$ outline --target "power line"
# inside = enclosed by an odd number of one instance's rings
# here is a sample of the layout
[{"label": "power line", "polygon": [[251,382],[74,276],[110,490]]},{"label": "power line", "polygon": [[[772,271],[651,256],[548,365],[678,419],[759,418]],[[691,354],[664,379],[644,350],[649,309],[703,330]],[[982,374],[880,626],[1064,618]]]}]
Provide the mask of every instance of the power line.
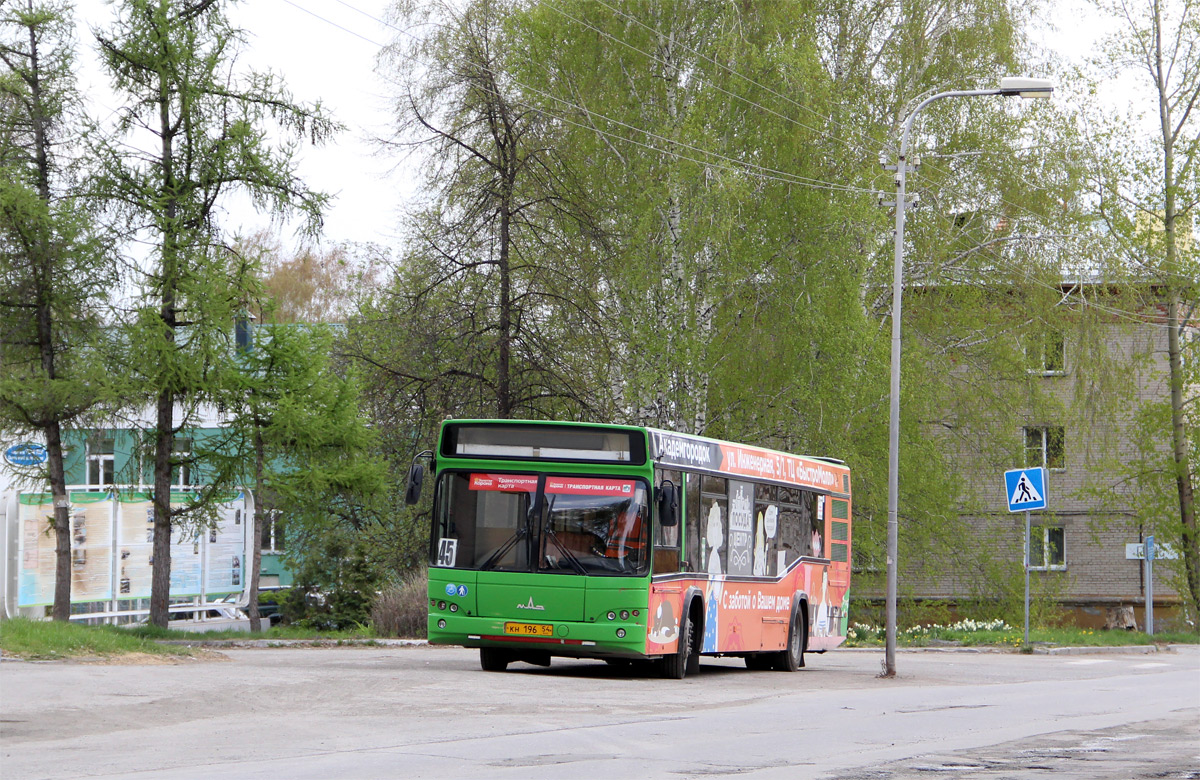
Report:
[{"label": "power line", "polygon": [[[700,159],[575,121],[518,98],[513,101],[573,127],[590,131],[609,139],[627,143],[680,160],[735,173],[749,173],[763,179],[801,187],[876,195],[876,191],[804,177],[731,157],[700,147],[674,140],[596,112],[572,102],[512,79],[512,83],[519,88],[559,103],[592,119],[599,119],[672,146],[681,147],[713,159]],[[722,92],[810,131],[858,150],[864,148],[810,127],[750,100],[718,88]],[[1027,267],[1001,260],[997,263],[1019,278],[1061,294],[1063,287],[1034,279]],[[1092,302],[1086,303],[1093,308],[1140,324],[1157,327],[1167,327],[1124,311]],[[735,75],[811,113],[815,111],[685,46],[691,51]],[[381,49],[385,46],[288,0],[284,2],[336,28],[370,43]],[[411,33],[354,6],[344,0],[336,0],[342,5],[419,43],[419,39]],[[560,14],[645,56],[661,63],[661,59],[573,17],[555,7]],[[1002,198],[1000,202],[1013,206],[1039,220],[1040,215],[1025,207]],[[648,29],[653,30],[641,22],[597,0],[598,3]],[[398,53],[423,66],[420,59],[406,52]],[[964,192],[947,185],[948,191],[963,198]],[[1060,243],[1060,236],[1048,239],[1070,251],[1069,247]],[[1046,241],[1044,237],[1030,236],[1029,241]],[[406,86],[388,78],[396,86]],[[953,238],[950,234],[941,231],[946,238]],[[947,176],[947,171],[935,169]]]}]

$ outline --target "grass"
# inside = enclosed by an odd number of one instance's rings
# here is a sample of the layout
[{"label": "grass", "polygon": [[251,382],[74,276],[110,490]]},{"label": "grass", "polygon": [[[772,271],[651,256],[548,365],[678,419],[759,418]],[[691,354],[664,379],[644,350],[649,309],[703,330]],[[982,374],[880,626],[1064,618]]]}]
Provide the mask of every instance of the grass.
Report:
[{"label": "grass", "polygon": [[[0,622],[0,648],[5,655],[32,660],[47,660],[86,657],[112,657],[140,653],[162,656],[191,656],[197,651],[184,645],[166,645],[154,640],[270,639],[369,640],[378,636],[371,626],[361,626],[353,630],[327,632],[291,627],[275,627],[259,633],[224,631],[201,633],[174,631],[144,625],[133,628],[86,625],[16,618]],[[1010,626],[1001,621],[983,622],[965,620],[948,626],[936,625],[912,627],[898,632],[897,644],[906,648],[943,645],[1020,648],[1023,643],[1023,628]],[[1198,644],[1200,637],[1197,633],[1156,633],[1153,637],[1141,632],[1064,628],[1031,628],[1030,638],[1032,645],[1065,647],[1146,645],[1158,643]],[[853,624],[846,643],[847,647],[879,647],[885,642],[882,627]]]},{"label": "grass", "polygon": [[191,656],[194,652],[191,648],[158,644],[147,634],[108,626],[96,627],[70,623],[13,618],[0,622],[0,647],[6,655],[32,660],[61,659],[75,657],[107,657],[139,653],[164,656]]},{"label": "grass", "polygon": [[276,627],[264,632],[220,631],[200,633],[168,630],[146,625],[129,628],[110,626],[91,626],[79,624],[14,618],[0,622],[0,649],[6,655],[31,660],[47,660],[86,657],[109,657],[139,653],[166,656],[191,656],[196,650],[187,646],[163,644],[155,640],[260,639],[371,639],[376,635],[368,626],[349,631],[324,632],[290,627]]},{"label": "grass", "polygon": [[[936,624],[910,627],[897,632],[897,645],[905,647],[949,646],[982,646],[1018,648],[1024,644],[1024,629],[1020,626],[1010,626],[1001,621],[980,622],[964,620],[948,626]],[[1101,647],[1160,644],[1200,644],[1200,635],[1194,633],[1172,632],[1159,632],[1152,636],[1141,632],[1057,627],[1051,628],[1030,628],[1030,644],[1036,646],[1061,647]],[[882,646],[885,640],[883,627],[854,624],[849,630],[846,647],[869,647]]]}]

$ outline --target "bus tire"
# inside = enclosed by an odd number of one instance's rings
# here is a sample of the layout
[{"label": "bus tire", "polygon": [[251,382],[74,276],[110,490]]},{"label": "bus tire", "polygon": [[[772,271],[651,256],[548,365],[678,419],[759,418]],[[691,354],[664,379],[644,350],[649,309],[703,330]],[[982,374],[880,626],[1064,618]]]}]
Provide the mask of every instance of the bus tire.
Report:
[{"label": "bus tire", "polygon": [[681,615],[678,646],[676,653],[665,657],[661,660],[663,676],[668,679],[683,679],[689,671],[695,672],[698,667],[698,648],[695,633],[695,623],[690,617],[690,608]]},{"label": "bus tire", "polygon": [[787,645],[784,650],[776,655],[774,668],[779,671],[795,672],[804,666],[804,654],[807,647],[808,635],[808,629],[807,610],[801,602],[793,611],[793,615],[790,625]]},{"label": "bus tire", "polygon": [[499,648],[480,647],[480,659],[482,670],[490,672],[505,672],[511,660],[510,656],[507,650]]}]

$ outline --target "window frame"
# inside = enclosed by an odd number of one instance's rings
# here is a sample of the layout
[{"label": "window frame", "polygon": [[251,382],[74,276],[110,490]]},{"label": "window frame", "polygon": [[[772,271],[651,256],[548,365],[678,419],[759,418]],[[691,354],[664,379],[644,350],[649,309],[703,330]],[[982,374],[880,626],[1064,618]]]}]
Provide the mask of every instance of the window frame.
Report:
[{"label": "window frame", "polygon": [[[1029,543],[1029,570],[1034,571],[1066,571],[1068,567],[1066,551],[1066,541],[1065,526],[1058,524],[1031,525]],[[1056,532],[1059,537],[1058,561],[1049,560],[1048,552],[1052,550],[1050,537],[1052,532]],[[1040,564],[1034,564],[1034,555],[1035,543],[1040,552]]]},{"label": "window frame", "polygon": [[[1023,347],[1027,365],[1027,373],[1043,376],[1064,376],[1066,372],[1066,341],[1061,331],[1051,330],[1025,340]],[[1051,362],[1048,358],[1051,353],[1056,357],[1057,367],[1052,367]]]},{"label": "window frame", "polygon": [[[1064,426],[1042,425],[1027,425],[1022,428],[1026,467],[1043,467],[1050,471],[1061,472],[1067,470],[1066,457],[1066,430]],[[1059,439],[1059,462],[1057,466],[1050,463],[1050,431],[1057,431]],[[1030,442],[1030,434],[1037,431],[1038,437],[1038,443],[1032,446]],[[1041,456],[1034,460],[1029,456],[1035,451]]]},{"label": "window frame", "polygon": [[[115,436],[110,432],[98,432],[85,440],[85,485],[92,487],[103,487],[115,484]],[[96,477],[98,481],[93,479],[93,471],[94,467],[97,471]]]}]

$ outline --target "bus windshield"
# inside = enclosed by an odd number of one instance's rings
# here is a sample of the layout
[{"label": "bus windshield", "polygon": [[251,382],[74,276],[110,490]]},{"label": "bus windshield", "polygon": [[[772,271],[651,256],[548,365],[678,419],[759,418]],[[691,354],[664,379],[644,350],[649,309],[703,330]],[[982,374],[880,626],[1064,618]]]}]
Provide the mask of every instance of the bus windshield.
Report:
[{"label": "bus windshield", "polygon": [[476,472],[444,472],[439,485],[432,550],[434,566],[470,569],[591,575],[645,575],[649,559],[648,485],[639,479]]}]

